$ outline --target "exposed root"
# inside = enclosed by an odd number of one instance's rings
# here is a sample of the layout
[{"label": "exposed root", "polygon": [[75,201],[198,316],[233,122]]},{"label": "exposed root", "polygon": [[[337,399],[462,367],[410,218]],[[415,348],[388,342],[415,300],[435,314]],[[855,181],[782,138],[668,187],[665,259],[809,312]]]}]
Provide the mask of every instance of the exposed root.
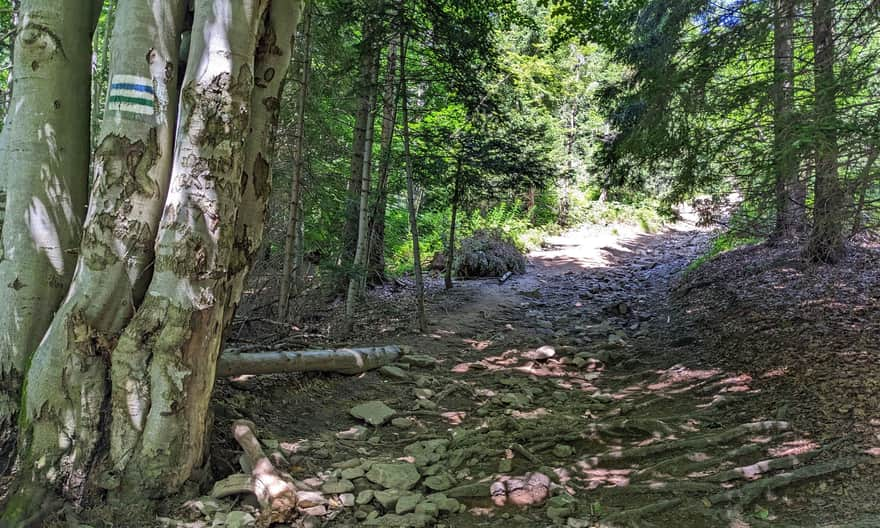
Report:
[{"label": "exposed root", "polygon": [[765,460],[752,464],[731,469],[708,477],[707,480],[714,482],[727,482],[735,480],[752,480],[768,472],[786,469],[791,469],[804,464],[817,456],[821,451],[818,450],[801,455]]},{"label": "exposed root", "polygon": [[294,512],[297,501],[296,490],[291,477],[278,471],[263,451],[254,431],[255,427],[253,423],[246,420],[238,420],[233,423],[234,437],[241,446],[244,452],[243,468],[251,474],[236,474],[216,483],[211,495],[218,498],[236,494],[252,493],[257,499],[263,512],[261,522],[266,526],[288,520]]},{"label": "exposed root", "polygon": [[634,509],[627,510],[610,515],[603,519],[602,526],[612,526],[638,520],[646,516],[658,514],[676,507],[682,503],[681,499],[675,498],[658,502]]},{"label": "exposed root", "polygon": [[613,436],[631,436],[635,433],[651,436],[657,434],[672,434],[676,431],[663,421],[656,419],[618,419],[607,423],[602,423],[594,424],[588,429],[593,432],[597,432]]},{"label": "exposed root", "polygon": [[865,458],[846,458],[822,464],[804,467],[790,472],[752,482],[741,487],[713,495],[707,498],[708,504],[714,505],[731,502],[736,502],[742,505],[748,504],[760,497],[765,492],[787,486],[818,477],[827,475],[851,468],[865,461]]},{"label": "exposed root", "polygon": [[605,462],[644,458],[671,451],[677,451],[685,449],[704,449],[710,446],[727,443],[743,436],[763,432],[784,431],[790,428],[789,423],[780,421],[765,421],[743,424],[718,433],[669,442],[665,442],[614,452],[605,453],[587,459],[594,466]]},{"label": "exposed root", "polygon": [[705,482],[681,481],[667,481],[665,482],[655,482],[625,486],[619,488],[620,492],[626,494],[671,494],[675,495],[686,494],[702,494],[715,492],[720,488],[717,484]]},{"label": "exposed root", "polygon": [[540,459],[530,451],[520,444],[516,443],[511,445],[511,449],[515,452],[519,454],[532,463],[538,465],[542,463]]},{"label": "exposed root", "polygon": [[739,458],[757,453],[763,450],[765,447],[759,444],[750,443],[735,449],[727,451],[722,455],[718,457],[711,457],[704,460],[696,461],[692,460],[693,453],[689,453],[671,458],[665,460],[659,463],[639,471],[639,475],[665,473],[674,476],[681,476],[699,472],[718,466],[729,460],[734,460]]}]

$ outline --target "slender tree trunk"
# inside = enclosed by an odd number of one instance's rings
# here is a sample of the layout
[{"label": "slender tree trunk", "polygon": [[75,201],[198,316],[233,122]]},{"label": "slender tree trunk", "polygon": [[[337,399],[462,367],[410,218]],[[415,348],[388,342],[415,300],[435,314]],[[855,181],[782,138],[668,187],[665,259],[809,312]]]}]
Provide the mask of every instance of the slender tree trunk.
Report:
[{"label": "slender tree trunk", "polygon": [[94,0],[76,0],[63,10],[53,0],[24,0],[20,6],[20,21],[14,46],[13,74],[15,87],[0,144],[6,192],[0,268],[0,380],[0,469],[5,467],[12,454],[14,427],[25,369],[67,290],[73,274],[86,205],[89,157],[90,61],[91,36],[96,24],[99,8]]},{"label": "slender tree trunk", "polygon": [[345,333],[350,333],[357,301],[362,295],[361,285],[366,283],[362,280],[366,271],[366,257],[368,237],[369,207],[369,200],[371,188],[372,153],[375,130],[375,121],[374,112],[376,101],[376,75],[378,68],[378,58],[377,56],[372,69],[370,96],[361,180],[357,241],[351,274],[349,280],[346,303],[345,320]]},{"label": "slender tree trunk", "polygon": [[799,180],[799,162],[794,142],[793,118],[794,114],[794,41],[795,0],[774,0],[774,86],[773,90],[774,112],[774,134],[773,145],[776,206],[776,218],[774,238],[781,239],[790,237],[802,228],[803,218],[803,203],[796,202],[796,195],[806,193],[798,192],[797,187],[803,185]]},{"label": "slender tree trunk", "polygon": [[302,31],[302,68],[299,82],[296,109],[295,139],[293,149],[293,172],[291,180],[289,215],[285,240],[282,277],[279,289],[279,302],[277,314],[278,319],[283,321],[287,317],[291,292],[298,293],[302,286],[301,277],[302,255],[297,253],[297,240],[301,223],[303,195],[302,191],[305,145],[305,114],[311,67],[311,4],[304,8]]},{"label": "slender tree trunk", "polygon": [[454,186],[452,200],[452,205],[450,227],[444,280],[447,291],[453,287],[453,282],[452,278],[455,253],[457,216],[459,205],[461,198],[461,180],[462,162],[460,154],[456,162],[456,167],[454,179]]},{"label": "slender tree trunk", "polygon": [[398,51],[396,41],[392,41],[388,46],[387,59],[387,69],[383,94],[383,115],[381,131],[381,139],[380,158],[378,172],[378,180],[375,192],[375,204],[370,221],[370,237],[367,260],[369,264],[367,278],[381,282],[385,277],[385,219],[387,207],[388,183],[392,152],[392,142],[396,119],[397,101],[396,65]]},{"label": "slender tree trunk", "polygon": [[[575,146],[577,138],[577,122],[579,109],[576,92],[569,103],[568,115],[566,117],[566,161],[567,171],[562,177],[560,188],[560,208],[558,219],[559,225],[568,226],[570,219],[571,197],[571,183],[575,176],[574,170],[575,152]],[[580,85],[583,57],[572,44],[572,51],[575,55],[576,61],[574,69],[576,87]]]},{"label": "slender tree trunk", "polygon": [[359,79],[356,94],[358,99],[353,140],[353,146],[347,196],[345,219],[342,235],[342,263],[352,264],[356,250],[359,222],[361,180],[363,169],[368,123],[372,110],[370,102],[375,91],[375,63],[377,31],[377,1],[373,0],[366,3],[362,31],[362,40],[360,44]]},{"label": "slender tree trunk", "polygon": [[425,332],[427,328],[424,301],[424,284],[422,272],[417,215],[416,211],[410,142],[408,106],[408,98],[406,72],[406,58],[407,50],[405,33],[400,36],[400,89],[405,166],[407,189],[407,200],[410,228],[412,239],[414,272],[417,302],[417,315],[418,327],[421,332]]},{"label": "slender tree trunk", "polygon": [[[274,0],[270,6],[268,16],[257,47],[255,62],[255,84],[251,101],[251,118],[250,129],[245,147],[244,170],[244,187],[236,221],[234,250],[229,272],[232,276],[232,285],[224,317],[224,329],[228,329],[241,298],[249,271],[263,242],[263,232],[271,186],[272,175],[270,163],[274,156],[274,137],[281,107],[280,98],[292,54],[294,36],[303,8],[303,0]],[[297,141],[301,143],[302,136],[305,82],[299,89],[298,96],[299,117]],[[297,145],[298,157],[303,153]],[[309,29],[304,25],[304,34]]]},{"label": "slender tree trunk", "polygon": [[304,287],[306,274],[305,245],[305,210],[304,205],[306,184],[305,173],[301,181],[300,199],[297,204],[297,216],[295,225],[295,229],[293,267],[293,282],[297,292],[302,292]]},{"label": "slender tree trunk", "polygon": [[851,232],[851,236],[855,236],[861,232],[864,227],[863,217],[867,196],[867,192],[873,180],[872,176],[874,166],[880,154],[880,150],[871,145],[866,163],[858,182],[858,191],[859,195],[853,219],[853,224]]},{"label": "slender tree trunk", "polygon": [[844,251],[844,192],[839,178],[838,155],[838,123],[836,101],[837,91],[834,67],[835,63],[834,28],[835,0],[814,0],[813,25],[815,84],[815,103],[814,108],[816,147],[816,170],[813,217],[813,227],[805,254],[811,260],[830,263],[837,261]]}]

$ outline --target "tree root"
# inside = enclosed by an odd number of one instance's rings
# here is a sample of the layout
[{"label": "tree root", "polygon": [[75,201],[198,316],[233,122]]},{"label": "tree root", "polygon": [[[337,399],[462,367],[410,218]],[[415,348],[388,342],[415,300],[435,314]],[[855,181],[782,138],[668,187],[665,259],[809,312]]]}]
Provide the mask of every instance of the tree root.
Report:
[{"label": "tree root", "polygon": [[649,436],[657,434],[671,434],[676,431],[660,419],[628,419],[626,418],[614,420],[608,423],[599,423],[591,425],[588,430],[595,433],[599,433],[611,436],[633,436],[633,433],[643,433]]},{"label": "tree root", "polygon": [[718,484],[706,482],[680,481],[659,481],[657,482],[622,486],[617,489],[623,494],[671,494],[675,495],[688,494],[703,494],[716,492],[719,488]]},{"label": "tree root", "polygon": [[713,505],[731,502],[736,502],[742,505],[748,504],[755,500],[767,491],[773,490],[818,477],[827,475],[851,468],[867,460],[866,458],[846,458],[826,463],[804,467],[790,472],[752,482],[741,487],[713,495],[706,499],[708,504]]},{"label": "tree root", "polygon": [[681,476],[706,470],[710,468],[718,466],[727,461],[754,454],[764,449],[764,446],[757,444],[747,444],[738,448],[728,451],[721,456],[717,457],[712,457],[705,460],[695,462],[690,459],[691,453],[681,455],[665,460],[647,468],[640,470],[637,475],[657,474],[663,472],[673,476]]},{"label": "tree root", "polygon": [[658,502],[641,507],[616,513],[605,517],[602,524],[604,526],[608,523],[613,523],[617,524],[635,521],[646,516],[658,514],[676,507],[682,503],[681,499],[675,498]]},{"label": "tree root", "polygon": [[252,422],[245,420],[236,420],[233,424],[234,437],[244,451],[242,466],[251,474],[235,474],[215,484],[211,494],[215,499],[231,495],[248,493],[255,496],[262,509],[261,521],[265,526],[286,521],[294,514],[297,501],[296,490],[291,477],[278,471],[264,452],[254,431],[255,427]]},{"label": "tree root", "polygon": [[852,521],[847,522],[843,524],[836,524],[822,525],[821,528],[875,528],[880,526],[880,515],[875,514]]},{"label": "tree root", "polygon": [[808,462],[823,451],[817,450],[800,455],[796,455],[779,458],[760,461],[752,464],[731,469],[708,477],[707,480],[713,482],[727,482],[740,479],[751,480],[763,474],[768,472],[786,469],[792,469]]},{"label": "tree root", "polygon": [[587,459],[593,466],[606,462],[618,461],[643,458],[666,452],[687,449],[703,449],[713,445],[724,444],[746,435],[762,432],[783,431],[790,429],[789,422],[775,421],[764,421],[743,424],[718,433],[680,440],[649,445],[616,452],[604,453]]}]

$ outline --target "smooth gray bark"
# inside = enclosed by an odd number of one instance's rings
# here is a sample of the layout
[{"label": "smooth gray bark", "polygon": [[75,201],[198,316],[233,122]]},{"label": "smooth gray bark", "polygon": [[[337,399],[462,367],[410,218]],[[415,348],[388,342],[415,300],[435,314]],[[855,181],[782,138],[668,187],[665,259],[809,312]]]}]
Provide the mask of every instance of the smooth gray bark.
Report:
[{"label": "smooth gray bark", "polygon": [[154,242],[168,186],[177,108],[177,74],[178,46],[186,0],[123,0],[119,6],[110,72],[112,82],[125,88],[111,89],[93,164],[94,180],[76,272],[68,296],[54,318],[30,365],[21,431],[23,480],[17,514],[12,506],[8,512],[13,519],[39,507],[41,496],[49,491],[74,500],[80,497],[95,472],[96,450],[105,438],[107,402],[107,368],[116,340],[141,301],[150,278],[154,257]]},{"label": "smooth gray bark", "polygon": [[116,496],[130,500],[160,497],[175,491],[203,461],[209,402],[223,331],[224,313],[232,286],[229,268],[234,252],[236,217],[242,193],[241,179],[251,115],[257,36],[267,2],[258,0],[223,2],[196,0],[188,64],[183,82],[171,182],[157,237],[155,270],[142,305],[123,333],[114,352],[111,374],[112,388],[110,450]]},{"label": "smooth gray bark", "polygon": [[359,203],[357,241],[347,292],[345,315],[345,333],[351,332],[356,305],[363,292],[364,278],[367,266],[367,254],[369,211],[369,200],[372,183],[372,158],[373,142],[375,131],[375,119],[374,112],[376,100],[375,75],[378,69],[378,64],[373,64],[370,95],[368,102],[367,126],[365,139]]},{"label": "smooth gray bark", "polygon": [[354,348],[323,350],[254,352],[241,353],[229,352],[220,355],[217,372],[218,377],[246,375],[254,375],[309,371],[332,372],[344,374],[355,374],[367,371],[397,360],[402,353],[401,347],[390,345],[382,347]]},{"label": "smooth gray bark", "polygon": [[270,6],[270,11],[258,44],[255,65],[255,83],[251,106],[251,122],[245,150],[244,169],[244,186],[236,222],[234,251],[230,267],[232,282],[224,318],[224,329],[228,327],[233,318],[245,286],[245,281],[263,241],[264,226],[272,180],[271,161],[274,157],[274,138],[281,108],[281,93],[291,60],[293,38],[303,10],[303,0],[274,0]]},{"label": "smooth gray bark", "polygon": [[94,0],[72,0],[68,9],[59,9],[55,0],[24,0],[19,7],[19,25],[14,45],[13,74],[15,85],[0,142],[5,191],[0,268],[0,428],[0,469],[12,455],[14,427],[26,367],[67,291],[74,269],[86,204],[89,156],[90,44],[98,13]]}]

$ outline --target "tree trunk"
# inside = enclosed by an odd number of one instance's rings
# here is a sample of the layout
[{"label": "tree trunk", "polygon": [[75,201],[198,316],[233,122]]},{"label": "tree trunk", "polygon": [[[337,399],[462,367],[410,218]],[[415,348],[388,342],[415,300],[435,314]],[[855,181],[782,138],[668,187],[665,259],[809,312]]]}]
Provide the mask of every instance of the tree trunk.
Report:
[{"label": "tree trunk", "polygon": [[[244,170],[244,186],[235,229],[236,240],[230,270],[233,277],[229,300],[224,314],[224,329],[228,328],[238,306],[250,268],[263,242],[263,232],[272,180],[270,163],[274,156],[274,136],[279,116],[281,91],[291,59],[294,35],[303,9],[303,0],[272,1],[268,16],[258,44],[255,62],[255,84],[251,101],[251,121],[245,149]],[[299,87],[299,96],[303,96],[303,88]]]},{"label": "tree trunk", "polygon": [[396,79],[397,43],[393,41],[388,45],[387,60],[387,69],[383,94],[383,115],[381,131],[381,142],[378,178],[375,193],[375,203],[370,222],[370,237],[367,260],[369,264],[367,278],[381,282],[385,277],[385,242],[384,238],[387,203],[389,171],[392,154],[392,142],[396,119],[397,99]]},{"label": "tree trunk", "polygon": [[359,82],[356,88],[357,110],[353,135],[350,177],[348,184],[345,219],[342,235],[342,263],[351,264],[355,256],[359,226],[360,197],[367,133],[369,118],[372,113],[370,102],[375,92],[375,65],[377,30],[377,2],[373,0],[366,3],[362,31],[362,40],[360,44],[359,69]]},{"label": "tree trunk", "polygon": [[365,139],[359,206],[358,227],[356,248],[349,279],[346,303],[345,320],[345,332],[349,333],[352,327],[355,307],[358,299],[362,296],[363,289],[359,286],[365,284],[363,279],[366,272],[366,260],[369,213],[369,199],[371,188],[372,151],[375,128],[374,110],[376,102],[376,73],[378,69],[378,57],[376,57],[372,71],[370,97],[368,107],[367,127]]},{"label": "tree trunk", "polygon": [[[566,118],[566,161],[567,171],[562,176],[560,184],[560,200],[558,222],[561,226],[569,226],[571,203],[571,184],[575,177],[574,167],[575,155],[575,146],[577,138],[577,121],[579,112],[578,99],[578,92],[572,95]],[[571,45],[571,50],[575,56],[576,62],[574,68],[575,80],[575,87],[580,86],[581,74],[581,68],[585,59],[577,49],[575,45]]]},{"label": "tree trunk", "polygon": [[866,204],[868,190],[873,180],[872,176],[875,163],[880,155],[880,150],[873,146],[869,146],[869,151],[865,166],[857,183],[858,187],[858,199],[853,217],[853,223],[851,232],[851,236],[855,236],[859,234],[864,227],[864,219],[863,217]]},{"label": "tree trunk", "polygon": [[452,206],[449,237],[447,252],[446,265],[444,281],[446,290],[453,288],[453,280],[452,280],[455,252],[457,215],[459,206],[461,190],[461,178],[462,162],[460,153],[456,163],[456,169],[454,179],[454,187],[451,208]]},{"label": "tree trunk", "polygon": [[81,497],[92,473],[109,403],[106,399],[107,363],[117,337],[143,297],[154,258],[153,244],[168,185],[177,108],[176,81],[178,46],[185,1],[126,1],[120,6],[111,71],[113,81],[94,163],[94,182],[76,274],[67,297],[33,357],[28,373],[21,435],[23,472],[19,482],[26,482],[11,501],[3,518],[14,524],[40,508],[43,495],[48,492],[74,499]]},{"label": "tree trunk", "polygon": [[835,5],[834,0],[814,0],[813,25],[815,84],[814,122],[816,142],[816,172],[814,196],[813,227],[806,251],[807,258],[820,262],[833,263],[840,258],[844,250],[844,192],[839,178],[837,132],[838,126],[836,100],[837,90],[834,68],[835,62],[835,52],[833,28]]},{"label": "tree trunk", "polygon": [[78,0],[61,10],[53,0],[24,0],[20,6],[20,21],[14,47],[13,73],[15,88],[2,134],[0,158],[3,167],[6,192],[0,268],[0,372],[0,469],[12,455],[14,427],[25,369],[66,292],[73,274],[86,205],[89,157],[90,61],[91,36],[96,24],[99,8],[94,0]]},{"label": "tree trunk", "polygon": [[773,238],[780,239],[788,238],[801,229],[803,221],[803,203],[796,202],[796,194],[803,194],[795,188],[804,184],[799,181],[799,161],[794,143],[795,139],[795,132],[793,128],[794,104],[794,40],[795,0],[774,0],[774,82],[773,93],[774,131],[773,148],[776,203],[776,220]]},{"label": "tree trunk", "polygon": [[[181,94],[180,117],[169,193],[157,237],[155,271],[144,302],[122,335],[112,357],[112,418],[110,442],[114,494],[125,499],[162,497],[176,490],[203,461],[209,402],[223,330],[225,306],[238,300],[229,298],[233,283],[229,271],[234,252],[236,216],[242,193],[242,171],[251,116],[250,106],[254,83],[254,57],[259,27],[266,2],[258,0],[231,2],[196,0],[191,46]],[[290,42],[279,42],[275,45],[288,47]]]},{"label": "tree trunk", "polygon": [[279,291],[278,319],[283,321],[287,317],[291,292],[298,293],[302,286],[301,276],[302,255],[297,253],[297,240],[302,212],[302,191],[305,144],[305,114],[311,67],[311,10],[310,4],[304,9],[302,32],[302,53],[303,61],[296,106],[296,133],[293,151],[293,163],[294,169],[291,179],[289,218],[285,239],[283,269]]},{"label": "tree trunk", "polygon": [[400,37],[400,88],[404,151],[407,192],[407,202],[409,214],[409,219],[413,248],[413,258],[417,305],[417,315],[418,327],[421,332],[425,332],[427,328],[424,301],[424,285],[421,264],[418,225],[414,193],[414,187],[411,155],[410,150],[410,139],[408,115],[408,98],[406,74],[406,35],[402,33]]}]

